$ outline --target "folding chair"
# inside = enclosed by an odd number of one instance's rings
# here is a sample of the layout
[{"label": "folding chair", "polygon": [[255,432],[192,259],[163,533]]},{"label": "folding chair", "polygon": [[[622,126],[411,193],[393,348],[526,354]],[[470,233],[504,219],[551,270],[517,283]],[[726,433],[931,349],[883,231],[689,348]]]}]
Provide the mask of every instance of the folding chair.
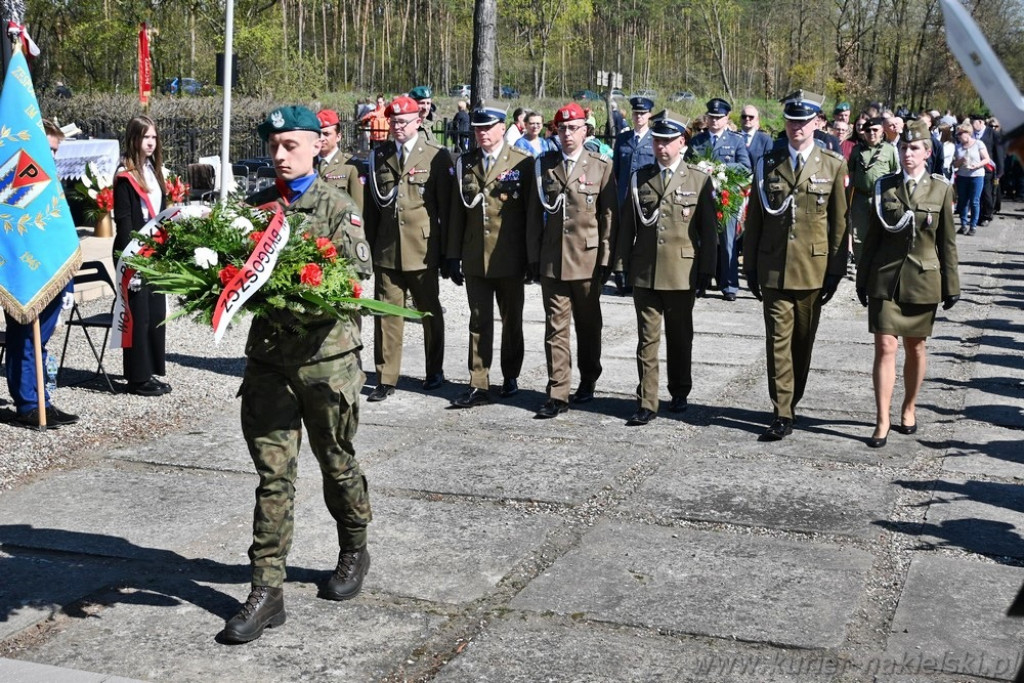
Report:
[{"label": "folding chair", "polygon": [[202,202],[206,202],[214,200],[217,196],[216,188],[215,169],[211,164],[189,164],[187,168],[187,173],[191,187],[190,199],[194,201],[198,200]]},{"label": "folding chair", "polygon": [[[70,384],[69,386],[80,384],[102,375],[112,392],[117,393],[103,365],[107,341],[113,324],[114,299],[109,312],[83,316],[77,301],[73,304],[66,324],[67,328],[58,369],[58,379],[63,369],[70,333],[73,327],[80,327],[85,335],[98,366],[95,373],[83,380]],[[100,261],[88,261],[83,263],[79,271],[75,274],[73,281],[76,288],[80,285],[96,282],[104,283],[116,292],[112,279],[104,263]],[[98,351],[89,332],[90,328],[95,329],[103,329],[103,340]]]}]

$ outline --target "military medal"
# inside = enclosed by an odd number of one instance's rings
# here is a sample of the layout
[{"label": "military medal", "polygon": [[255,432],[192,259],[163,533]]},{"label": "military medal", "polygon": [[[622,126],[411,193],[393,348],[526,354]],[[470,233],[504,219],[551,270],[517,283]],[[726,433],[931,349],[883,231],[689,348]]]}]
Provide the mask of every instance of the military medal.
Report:
[{"label": "military medal", "polygon": [[508,200],[508,194],[503,192],[500,195],[500,199],[503,203],[504,202]]}]

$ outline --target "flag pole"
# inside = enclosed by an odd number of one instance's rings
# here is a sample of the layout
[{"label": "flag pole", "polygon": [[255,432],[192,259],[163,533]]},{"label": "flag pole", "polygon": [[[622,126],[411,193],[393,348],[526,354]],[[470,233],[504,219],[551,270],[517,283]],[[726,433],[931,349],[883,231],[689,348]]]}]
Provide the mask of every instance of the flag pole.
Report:
[{"label": "flag pole", "polygon": [[43,369],[41,335],[38,316],[32,321],[34,355],[36,376],[38,407],[38,429],[44,432],[47,428],[45,404],[46,400],[45,393],[45,388],[43,376]]},{"label": "flag pole", "polygon": [[220,166],[221,177],[220,186],[220,201],[225,201],[228,194],[228,182],[229,178],[233,179],[233,173],[229,174],[231,105],[231,97],[233,69],[233,20],[234,0],[227,0],[226,5],[225,36],[223,71],[224,104],[223,111],[221,161]]}]

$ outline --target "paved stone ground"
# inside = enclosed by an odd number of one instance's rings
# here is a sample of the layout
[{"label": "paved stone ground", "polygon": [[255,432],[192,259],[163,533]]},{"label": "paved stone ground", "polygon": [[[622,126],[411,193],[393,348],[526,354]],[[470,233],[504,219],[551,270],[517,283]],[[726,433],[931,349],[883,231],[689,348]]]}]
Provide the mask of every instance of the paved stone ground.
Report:
[{"label": "paved stone ground", "polygon": [[465,412],[446,409],[465,383],[466,314],[461,292],[446,283],[449,384],[435,394],[418,390],[423,368],[419,327],[408,326],[404,379],[392,400],[364,406],[357,447],[371,483],[375,515],[371,533],[372,569],[359,599],[339,604],[316,599],[316,586],[336,560],[336,543],[311,454],[303,453],[297,497],[297,531],[286,592],[289,623],[247,646],[220,646],[213,638],[247,592],[247,548],[255,477],[239,434],[236,404],[195,418],[169,437],[98,450],[69,468],[33,478],[0,495],[0,651],[1,680],[313,681],[317,680],[883,682],[1010,680],[1020,664],[1024,622],[1003,615],[1023,582],[1024,424],[1024,206],[1010,203],[1002,217],[972,238],[960,237],[963,300],[938,320],[914,436],[892,434],[885,450],[865,447],[872,429],[871,338],[848,279],[824,312],[809,386],[794,436],[774,445],[755,439],[769,417],[760,307],[747,293],[732,305],[717,297],[697,303],[693,405],[682,417],[665,413],[645,429],[623,426],[633,409],[635,322],[630,299],[605,296],[605,372],[595,402],[550,422],[531,419],[544,391],[543,323],[538,286],[527,289],[527,357],[518,398]]}]

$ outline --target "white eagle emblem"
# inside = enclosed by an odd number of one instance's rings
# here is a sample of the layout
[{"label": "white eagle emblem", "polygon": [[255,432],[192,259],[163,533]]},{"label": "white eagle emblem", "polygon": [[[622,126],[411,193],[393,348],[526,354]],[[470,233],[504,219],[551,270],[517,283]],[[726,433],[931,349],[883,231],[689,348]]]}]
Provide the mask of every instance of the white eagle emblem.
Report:
[{"label": "white eagle emblem", "polygon": [[275,128],[282,128],[285,122],[283,114],[280,110],[276,110],[270,115],[271,123]]}]

